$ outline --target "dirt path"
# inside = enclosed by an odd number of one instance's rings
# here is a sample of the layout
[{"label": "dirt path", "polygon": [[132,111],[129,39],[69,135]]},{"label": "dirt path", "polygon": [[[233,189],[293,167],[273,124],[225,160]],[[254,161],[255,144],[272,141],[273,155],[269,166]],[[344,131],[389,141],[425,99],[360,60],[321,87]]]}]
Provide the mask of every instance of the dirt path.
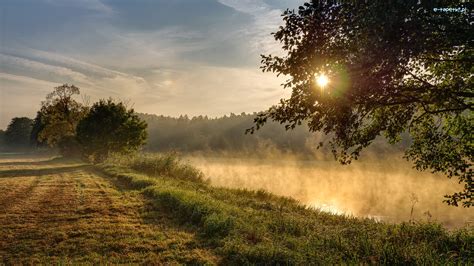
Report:
[{"label": "dirt path", "polygon": [[176,225],[174,220],[145,199],[138,191],[130,190],[111,179],[103,177],[94,172],[90,166],[56,161],[9,161],[2,158],[0,162],[0,263],[78,262],[153,263],[215,263],[219,260],[201,243],[193,231]]}]

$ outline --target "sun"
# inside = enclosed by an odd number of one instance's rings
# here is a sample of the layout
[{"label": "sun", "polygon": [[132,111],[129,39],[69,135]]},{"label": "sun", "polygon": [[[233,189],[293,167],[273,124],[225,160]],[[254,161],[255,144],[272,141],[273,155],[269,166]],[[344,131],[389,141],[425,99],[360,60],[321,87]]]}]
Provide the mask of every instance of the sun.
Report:
[{"label": "sun", "polygon": [[329,80],[327,76],[323,73],[320,74],[320,75],[316,77],[316,81],[319,86],[323,89],[326,87],[329,82]]}]

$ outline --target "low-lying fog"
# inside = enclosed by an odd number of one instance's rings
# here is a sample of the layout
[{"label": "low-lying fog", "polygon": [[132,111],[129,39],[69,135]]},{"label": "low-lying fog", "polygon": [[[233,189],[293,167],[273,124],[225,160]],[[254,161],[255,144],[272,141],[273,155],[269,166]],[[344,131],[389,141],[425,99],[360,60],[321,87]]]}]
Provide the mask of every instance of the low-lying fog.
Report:
[{"label": "low-lying fog", "polygon": [[460,186],[455,179],[449,179],[441,175],[435,175],[428,172],[420,172],[411,168],[411,164],[398,157],[381,160],[374,158],[366,158],[361,161],[354,161],[351,165],[343,166],[332,160],[299,160],[289,156],[278,156],[271,158],[261,159],[239,158],[227,156],[190,156],[185,159],[203,171],[213,185],[234,188],[263,189],[279,195],[293,197],[308,205],[338,214],[349,214],[360,217],[369,217],[390,222],[397,222],[413,220],[420,221],[437,221],[450,228],[461,227],[468,224],[472,225],[474,221],[474,213],[471,209],[459,207],[452,207],[442,202],[445,194],[460,191]]}]

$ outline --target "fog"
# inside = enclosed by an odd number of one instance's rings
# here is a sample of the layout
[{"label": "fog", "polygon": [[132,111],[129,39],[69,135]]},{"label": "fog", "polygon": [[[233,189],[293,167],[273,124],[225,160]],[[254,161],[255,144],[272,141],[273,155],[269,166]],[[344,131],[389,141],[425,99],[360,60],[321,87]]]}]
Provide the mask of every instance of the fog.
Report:
[{"label": "fog", "polygon": [[318,158],[302,160],[287,154],[279,154],[257,158],[224,155],[218,156],[191,156],[185,157],[189,162],[199,168],[209,178],[212,185],[217,186],[234,188],[263,189],[279,195],[291,197],[296,199],[309,206],[333,213],[365,217],[391,222],[412,221],[436,221],[449,228],[457,228],[474,223],[474,213],[471,209],[459,207],[453,207],[443,203],[444,195],[462,190],[456,179],[449,179],[444,176],[413,170],[410,163],[395,155],[388,158],[379,158],[375,156],[367,156],[346,166],[326,158]]}]

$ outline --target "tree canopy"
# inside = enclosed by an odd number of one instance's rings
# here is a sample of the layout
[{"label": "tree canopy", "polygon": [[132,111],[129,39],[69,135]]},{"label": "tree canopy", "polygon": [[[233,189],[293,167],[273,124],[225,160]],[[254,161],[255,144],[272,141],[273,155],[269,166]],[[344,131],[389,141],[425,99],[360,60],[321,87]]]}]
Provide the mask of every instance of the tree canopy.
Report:
[{"label": "tree canopy", "polygon": [[98,162],[103,161],[110,153],[129,153],[137,150],[144,145],[147,135],[146,129],[147,125],[135,113],[133,109],[128,110],[122,102],[116,103],[110,99],[106,101],[101,100],[93,105],[87,115],[80,122],[77,127],[77,138],[82,147],[84,155],[93,161]]},{"label": "tree canopy", "polygon": [[33,121],[29,118],[25,117],[14,117],[11,121],[6,130],[4,134],[4,139],[5,143],[9,148],[18,149],[24,149],[30,147],[30,134],[32,126]]},{"label": "tree canopy", "polygon": [[33,121],[32,127],[30,135],[30,141],[32,145],[32,146],[37,147],[43,146],[47,146],[44,140],[40,140],[39,136],[40,132],[44,129],[45,125],[44,122],[45,120],[44,113],[38,111],[36,116],[34,120]]},{"label": "tree canopy", "polygon": [[65,84],[54,88],[54,91],[47,95],[46,100],[42,102],[42,106],[35,119],[32,133],[32,137],[35,138],[35,134],[39,143],[46,143],[52,147],[58,147],[63,155],[71,155],[77,153],[78,149],[75,137],[76,129],[77,125],[87,112],[87,108],[75,100],[73,96],[81,94],[79,88],[73,85]]},{"label": "tree canopy", "polygon": [[[414,162],[416,169],[443,173],[450,177],[456,177],[464,186],[464,190],[447,196],[447,203],[457,206],[461,202],[466,208],[473,205],[472,196],[474,189],[472,165],[474,157],[473,120],[473,41],[474,31],[471,5],[459,5],[459,1],[314,1],[302,5],[298,10],[286,10],[283,15],[284,25],[272,35],[281,44],[284,52],[283,56],[262,55],[262,69],[287,77],[282,87],[293,89],[291,96],[256,117],[254,126],[250,132],[260,128],[269,118],[285,124],[288,129],[304,123],[308,124],[310,131],[322,131],[330,136],[329,144],[334,155],[343,163],[349,163],[379,135],[383,135],[392,143],[399,141],[402,133],[409,133],[412,143],[406,151],[406,157]],[[321,75],[327,76],[329,83],[324,87],[318,86],[317,77]]]},{"label": "tree canopy", "polygon": [[0,151],[3,151],[6,147],[5,132],[4,130],[0,130]]}]

